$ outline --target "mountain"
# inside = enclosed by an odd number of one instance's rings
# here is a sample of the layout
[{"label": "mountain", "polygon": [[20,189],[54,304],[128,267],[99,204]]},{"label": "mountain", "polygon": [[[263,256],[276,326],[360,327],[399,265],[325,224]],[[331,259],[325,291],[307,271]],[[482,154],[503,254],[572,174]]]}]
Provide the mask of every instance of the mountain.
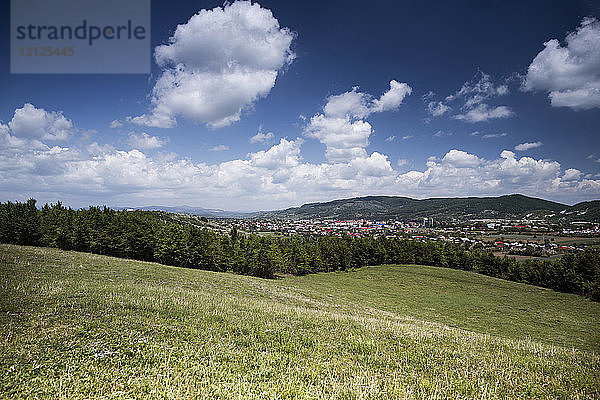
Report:
[{"label": "mountain", "polygon": [[546,219],[552,222],[570,222],[577,221],[600,222],[600,200],[582,202],[572,206],[517,194],[493,197],[443,198],[415,199],[397,196],[370,196],[311,203],[297,207],[280,210],[248,213],[186,206],[171,207],[165,206],[150,206],[138,208],[142,210],[190,214],[212,218],[262,218],[307,219],[327,218],[338,219],[362,219],[381,220],[396,219],[406,221],[433,218],[438,221],[458,221],[478,219]]},{"label": "mountain", "polygon": [[576,220],[596,222],[600,221],[600,201],[585,202],[572,206],[550,201],[517,194],[495,197],[441,198],[433,198],[420,200],[405,197],[389,196],[371,196],[337,200],[319,203],[309,203],[298,207],[264,213],[260,216],[268,217],[300,219],[323,218],[348,219],[385,219],[416,220],[424,218],[433,218],[440,221],[483,219],[515,219],[519,218],[540,219],[548,218],[557,221],[572,221]]}]

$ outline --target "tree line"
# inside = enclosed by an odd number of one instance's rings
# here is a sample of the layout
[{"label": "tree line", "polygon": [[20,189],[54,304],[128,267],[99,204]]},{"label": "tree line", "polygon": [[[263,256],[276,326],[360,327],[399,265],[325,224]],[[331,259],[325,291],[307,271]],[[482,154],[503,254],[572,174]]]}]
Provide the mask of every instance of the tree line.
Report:
[{"label": "tree line", "polygon": [[401,238],[369,237],[358,238],[329,236],[296,236],[280,238],[241,234],[234,228],[227,234],[219,234],[208,228],[170,220],[162,212],[148,211],[118,211],[105,207],[92,207],[76,210],[64,206],[60,203],[46,204],[38,210],[34,198],[26,202],[14,202],[0,203],[0,243],[53,247],[160,263],[174,266],[235,273],[270,278],[279,273],[299,275],[321,272],[342,271],[369,265],[392,264],[417,264],[465,270],[513,281],[526,283],[590,297],[600,302],[600,254],[591,250],[567,254],[557,260],[544,260],[534,259],[518,262],[513,258],[495,257],[490,250],[464,245],[434,241],[414,241]]}]

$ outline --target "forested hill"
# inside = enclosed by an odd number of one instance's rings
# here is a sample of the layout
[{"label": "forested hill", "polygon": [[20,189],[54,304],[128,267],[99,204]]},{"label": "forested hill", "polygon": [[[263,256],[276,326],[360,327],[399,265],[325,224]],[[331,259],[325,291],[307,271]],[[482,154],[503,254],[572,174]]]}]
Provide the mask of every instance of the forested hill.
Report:
[{"label": "forested hill", "polygon": [[318,218],[357,219],[386,219],[415,220],[426,217],[430,217],[442,221],[494,218],[547,218],[558,221],[572,221],[577,220],[595,222],[600,221],[600,201],[583,202],[572,206],[546,200],[516,194],[497,197],[441,198],[433,198],[420,200],[405,197],[389,196],[371,196],[337,200],[320,203],[309,203],[299,207],[265,213],[262,216],[303,219]]},{"label": "forested hill", "polygon": [[[170,213],[178,213],[189,214],[211,218],[242,218],[248,215],[248,213],[233,211],[229,211],[218,209],[208,209],[200,207],[193,207],[184,205],[176,207],[168,206],[151,206],[135,207],[136,210],[149,211],[162,211]],[[129,207],[120,207],[119,210],[124,210],[129,209]]]}]

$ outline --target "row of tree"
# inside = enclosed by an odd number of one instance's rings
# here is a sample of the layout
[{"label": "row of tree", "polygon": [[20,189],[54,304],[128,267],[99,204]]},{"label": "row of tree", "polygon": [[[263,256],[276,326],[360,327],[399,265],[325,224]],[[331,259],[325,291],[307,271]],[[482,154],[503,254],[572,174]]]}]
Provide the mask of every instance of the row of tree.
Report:
[{"label": "row of tree", "polygon": [[61,203],[45,205],[39,210],[34,201],[0,203],[0,242],[16,244],[53,247],[148,261],[155,261],[169,265],[218,271],[226,271],[268,278],[278,273],[303,274],[353,269],[368,265],[391,264],[419,264],[465,270],[514,281],[527,283],[590,297],[596,301],[600,301],[600,253],[591,251],[568,254],[556,260],[530,260],[519,262],[512,258],[499,258],[487,250],[434,241],[412,241],[399,238],[369,237],[357,238],[328,236],[322,237],[300,236],[277,238],[240,234],[234,228],[229,235],[219,234],[207,228],[170,220],[164,213],[144,211],[116,211],[106,207],[74,210],[64,207]]}]

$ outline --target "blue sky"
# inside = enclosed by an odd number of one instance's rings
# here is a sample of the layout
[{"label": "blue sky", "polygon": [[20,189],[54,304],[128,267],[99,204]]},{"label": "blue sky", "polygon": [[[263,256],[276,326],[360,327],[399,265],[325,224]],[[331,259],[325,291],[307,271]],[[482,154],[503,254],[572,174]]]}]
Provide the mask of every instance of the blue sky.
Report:
[{"label": "blue sky", "polygon": [[[225,6],[217,2],[152,2],[152,74],[10,74],[8,56],[0,64],[0,201],[36,198],[41,202],[60,200],[75,207],[98,204],[114,206],[183,205],[240,210],[274,209],[337,198],[375,194],[427,197],[486,196],[520,193],[571,204],[600,197],[600,6],[585,1],[479,2],[310,2],[288,1],[240,2]],[[8,55],[10,44],[9,3],[3,2],[0,50]]]}]

